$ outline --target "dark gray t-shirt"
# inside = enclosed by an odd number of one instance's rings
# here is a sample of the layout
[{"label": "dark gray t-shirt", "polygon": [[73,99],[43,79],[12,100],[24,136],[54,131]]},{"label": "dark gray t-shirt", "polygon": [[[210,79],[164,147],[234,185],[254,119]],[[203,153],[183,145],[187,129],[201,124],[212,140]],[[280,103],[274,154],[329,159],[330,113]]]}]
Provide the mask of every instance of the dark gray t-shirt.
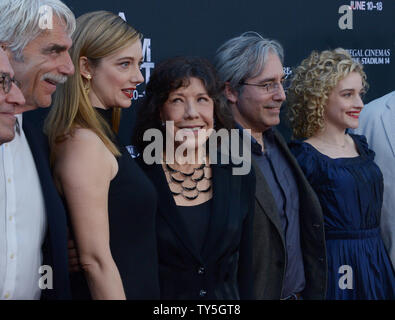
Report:
[{"label": "dark gray t-shirt", "polygon": [[274,133],[272,129],[268,129],[263,135],[265,152],[262,152],[260,144],[251,136],[251,149],[253,157],[265,178],[272,192],[277,207],[286,244],[287,262],[285,276],[283,282],[282,298],[286,298],[293,293],[298,293],[304,290],[305,286],[305,279],[303,259],[300,241],[299,206],[299,200],[298,187],[293,173],[283,153],[278,146],[274,137]]}]

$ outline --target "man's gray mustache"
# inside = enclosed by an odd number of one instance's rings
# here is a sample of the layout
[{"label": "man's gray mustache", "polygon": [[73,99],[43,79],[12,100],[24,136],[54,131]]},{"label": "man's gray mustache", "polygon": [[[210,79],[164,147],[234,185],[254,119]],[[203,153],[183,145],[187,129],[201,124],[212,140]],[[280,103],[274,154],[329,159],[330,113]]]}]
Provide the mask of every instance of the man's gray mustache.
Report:
[{"label": "man's gray mustache", "polygon": [[54,82],[59,83],[61,84],[66,82],[67,80],[67,76],[62,75],[58,75],[49,73],[42,75],[42,80],[49,80]]}]

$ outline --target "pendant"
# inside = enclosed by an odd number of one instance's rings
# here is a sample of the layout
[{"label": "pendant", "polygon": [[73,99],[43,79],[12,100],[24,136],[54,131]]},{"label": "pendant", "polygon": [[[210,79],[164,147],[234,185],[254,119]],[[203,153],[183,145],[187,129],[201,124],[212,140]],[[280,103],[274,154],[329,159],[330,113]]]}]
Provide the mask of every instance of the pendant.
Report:
[{"label": "pendant", "polygon": [[184,176],[189,177],[193,175],[195,171],[193,171],[190,173],[185,173],[181,171],[178,171]]},{"label": "pendant", "polygon": [[179,183],[179,184],[184,182],[185,180],[186,179],[180,180],[174,177],[170,174],[170,177],[173,182]]},{"label": "pendant", "polygon": [[202,175],[200,177],[196,178],[191,178],[191,180],[195,182],[199,182],[199,181],[203,180],[204,176],[204,171],[202,171]]},{"label": "pendant", "polygon": [[183,194],[182,194],[185,199],[190,200],[194,200],[198,197],[199,193],[197,195],[193,196],[187,196]]},{"label": "pendant", "polygon": [[211,185],[209,185],[206,189],[202,190],[197,189],[199,193],[200,192],[204,192],[203,193],[210,191],[211,187]]},{"label": "pendant", "polygon": [[184,187],[181,183],[181,188],[182,186],[183,190],[189,191],[192,191],[196,189],[196,185],[192,187]]},{"label": "pendant", "polygon": [[171,166],[166,163],[166,168],[170,171],[174,173],[178,172],[178,171],[170,167]]}]

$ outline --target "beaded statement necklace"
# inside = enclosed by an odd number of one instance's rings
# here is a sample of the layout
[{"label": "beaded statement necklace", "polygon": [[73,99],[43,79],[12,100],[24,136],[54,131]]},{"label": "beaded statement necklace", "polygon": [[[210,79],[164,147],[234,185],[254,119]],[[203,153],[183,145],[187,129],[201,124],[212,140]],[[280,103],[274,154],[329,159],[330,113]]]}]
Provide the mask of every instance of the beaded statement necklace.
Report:
[{"label": "beaded statement necklace", "polygon": [[171,191],[174,196],[181,196],[190,201],[194,200],[198,197],[200,193],[205,193],[211,191],[211,183],[207,188],[202,187],[203,181],[208,181],[213,178],[207,174],[209,167],[204,164],[196,168],[194,168],[192,172],[185,172],[172,168],[170,165],[166,164],[166,170],[168,173],[170,178],[169,185]]}]

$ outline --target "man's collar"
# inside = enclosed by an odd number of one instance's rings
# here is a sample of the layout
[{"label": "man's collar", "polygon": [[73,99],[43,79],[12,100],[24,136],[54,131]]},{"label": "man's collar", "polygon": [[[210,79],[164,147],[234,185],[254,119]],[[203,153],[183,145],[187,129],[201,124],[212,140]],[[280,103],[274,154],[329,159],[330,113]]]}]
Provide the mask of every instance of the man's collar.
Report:
[{"label": "man's collar", "polygon": [[22,124],[22,114],[18,114],[17,116],[16,114],[15,130],[15,132],[19,135],[20,135]]},{"label": "man's collar", "polygon": [[[249,135],[251,139],[251,149],[254,154],[259,155],[263,155],[262,147],[252,135]],[[274,133],[273,128],[269,128],[262,133],[263,137],[269,137],[273,136]],[[242,130],[244,129],[240,124],[236,122],[235,125],[237,129]]]}]

